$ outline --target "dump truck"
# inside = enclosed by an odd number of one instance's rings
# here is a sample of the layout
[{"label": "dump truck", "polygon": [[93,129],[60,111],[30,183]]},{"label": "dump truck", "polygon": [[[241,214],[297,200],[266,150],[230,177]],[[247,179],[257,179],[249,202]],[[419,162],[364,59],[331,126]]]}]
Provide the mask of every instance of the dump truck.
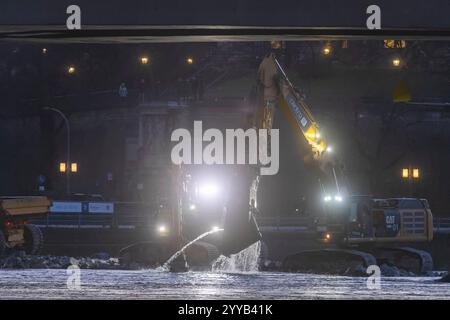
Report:
[{"label": "dump truck", "polygon": [[38,226],[28,223],[30,219],[39,217],[48,214],[52,202],[47,197],[41,196],[29,196],[27,197],[0,197],[0,256],[2,256],[10,250],[22,250],[29,254],[35,255],[40,253],[43,245],[43,236],[41,231]]}]

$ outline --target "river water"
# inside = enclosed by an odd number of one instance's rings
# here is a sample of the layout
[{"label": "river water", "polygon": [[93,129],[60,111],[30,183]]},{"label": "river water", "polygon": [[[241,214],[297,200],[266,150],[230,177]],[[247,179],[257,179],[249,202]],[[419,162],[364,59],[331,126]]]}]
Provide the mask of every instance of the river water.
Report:
[{"label": "river water", "polygon": [[80,287],[68,289],[67,283],[68,277],[67,270],[35,270],[0,270],[0,299],[403,299],[450,299],[450,284],[438,283],[434,277],[388,278],[381,278],[381,289],[367,289],[367,278],[304,274],[261,272],[201,272],[171,273],[161,270],[133,271],[101,270],[80,270]]}]

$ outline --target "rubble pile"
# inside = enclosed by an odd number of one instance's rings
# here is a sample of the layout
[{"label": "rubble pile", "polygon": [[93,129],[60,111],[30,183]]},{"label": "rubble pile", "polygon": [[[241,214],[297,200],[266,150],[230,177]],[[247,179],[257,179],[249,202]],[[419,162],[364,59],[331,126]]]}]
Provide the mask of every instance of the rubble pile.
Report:
[{"label": "rubble pile", "polygon": [[43,256],[39,255],[27,255],[24,251],[19,251],[7,256],[0,258],[0,269],[64,269],[72,265],[76,265],[82,269],[128,269],[127,267],[120,264],[118,259],[107,256],[99,257],[96,256],[92,257],[85,257],[75,258],[67,256],[55,256],[47,255]]}]

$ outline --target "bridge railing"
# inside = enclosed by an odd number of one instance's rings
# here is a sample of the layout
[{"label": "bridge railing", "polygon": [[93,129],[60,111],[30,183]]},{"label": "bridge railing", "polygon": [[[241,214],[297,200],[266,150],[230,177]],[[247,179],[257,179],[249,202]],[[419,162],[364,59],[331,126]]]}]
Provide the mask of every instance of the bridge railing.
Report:
[{"label": "bridge railing", "polygon": [[[156,212],[155,208],[139,203],[115,203],[113,212],[108,213],[70,212],[66,213],[56,212],[52,212],[45,216],[38,218],[34,218],[29,222],[46,227],[58,227],[87,228],[91,227],[106,228],[112,228],[116,227],[121,228],[144,227],[147,228],[155,224],[156,216]],[[310,217],[301,217],[277,216],[273,217],[261,216],[257,216],[256,219],[260,227],[264,228],[283,229],[289,228],[298,229],[311,227],[314,220]],[[450,232],[450,217],[434,217],[434,228],[435,232]]]}]

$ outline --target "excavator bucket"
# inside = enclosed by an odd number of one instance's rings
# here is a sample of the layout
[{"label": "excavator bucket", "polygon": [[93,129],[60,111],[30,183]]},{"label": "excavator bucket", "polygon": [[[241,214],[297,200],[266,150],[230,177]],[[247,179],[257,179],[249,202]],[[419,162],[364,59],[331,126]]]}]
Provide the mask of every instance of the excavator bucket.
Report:
[{"label": "excavator bucket", "polygon": [[238,253],[260,240],[262,237],[255,219],[252,213],[246,212],[241,208],[235,207],[227,215],[225,222],[224,227],[221,249],[221,253],[227,256]]},{"label": "excavator bucket", "polygon": [[228,256],[239,252],[245,249],[261,239],[262,237],[254,216],[255,211],[250,204],[250,192],[254,175],[251,170],[241,170],[233,179],[234,182],[231,190],[223,225],[222,242],[220,248],[222,254]]}]

